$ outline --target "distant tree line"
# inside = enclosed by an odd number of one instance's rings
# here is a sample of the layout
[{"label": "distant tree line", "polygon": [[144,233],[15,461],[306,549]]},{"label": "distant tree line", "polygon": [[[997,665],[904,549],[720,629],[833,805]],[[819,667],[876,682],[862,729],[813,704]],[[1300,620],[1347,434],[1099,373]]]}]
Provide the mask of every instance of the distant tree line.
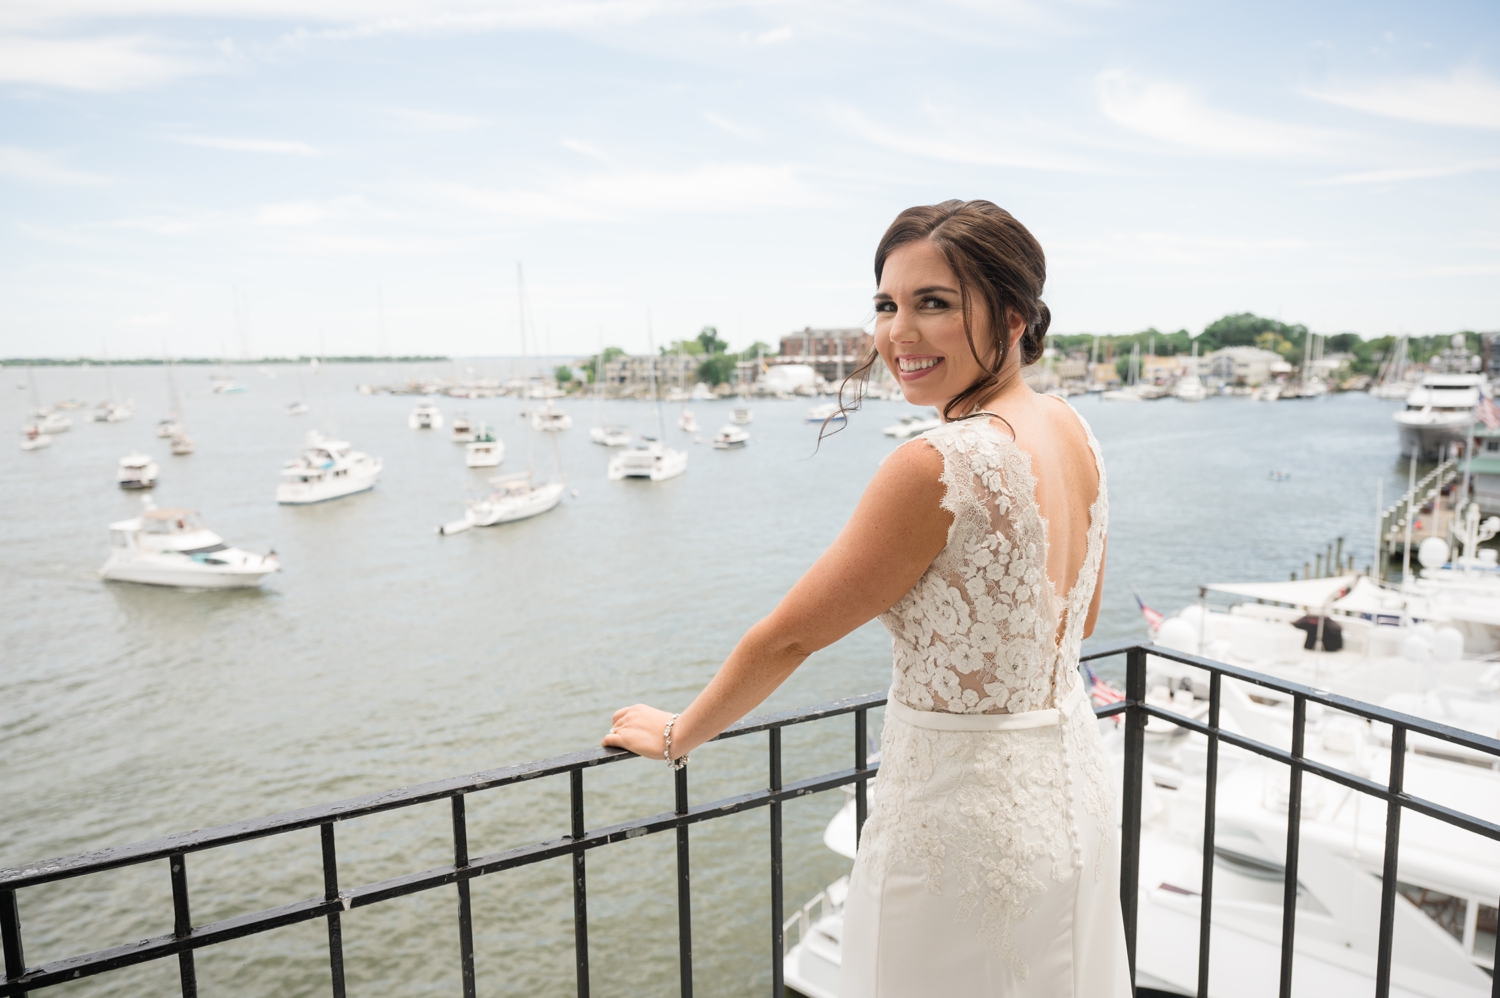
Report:
[{"label": "distant tree line", "polygon": [[[1225,316],[1209,324],[1195,337],[1186,330],[1163,332],[1152,327],[1136,333],[1098,336],[1100,361],[1127,355],[1135,344],[1143,355],[1153,348],[1157,357],[1191,352],[1193,342],[1197,342],[1200,355],[1229,346],[1253,346],[1277,352],[1293,364],[1300,364],[1309,330],[1304,324],[1291,324],[1246,312]],[[1352,373],[1373,373],[1395,345],[1397,338],[1394,334],[1365,340],[1352,331],[1324,336],[1324,353],[1344,352],[1352,355],[1350,369]],[[1409,339],[1409,358],[1422,363],[1450,344],[1451,334],[1437,334]],[[1063,352],[1092,351],[1095,338],[1092,334],[1059,335],[1049,337],[1050,345]],[[1464,331],[1469,349],[1477,353],[1480,347],[1478,333]]]},{"label": "distant tree line", "polygon": [[[760,354],[775,355],[776,349],[758,340],[745,350],[738,353],[728,351],[728,343],[720,338],[716,326],[704,326],[696,338],[674,341],[658,348],[659,355],[667,356],[679,354],[702,358],[696,369],[696,379],[711,386],[732,382],[737,362],[755,359]],[[623,348],[611,346],[578,362],[578,366],[586,371],[590,384],[595,380],[597,371],[603,366],[627,353]]]}]

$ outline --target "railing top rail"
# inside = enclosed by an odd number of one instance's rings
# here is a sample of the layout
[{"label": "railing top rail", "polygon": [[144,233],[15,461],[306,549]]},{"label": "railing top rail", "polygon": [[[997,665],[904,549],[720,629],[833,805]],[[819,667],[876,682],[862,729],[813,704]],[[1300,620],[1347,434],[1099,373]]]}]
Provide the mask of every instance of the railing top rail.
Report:
[{"label": "railing top rail", "polygon": [[1081,656],[1081,661],[1090,661],[1125,653],[1138,648],[1154,656],[1199,668],[1284,693],[1374,721],[1389,724],[1488,754],[1500,757],[1500,740],[1424,718],[1380,707],[1327,691],[1260,673],[1244,668],[1151,644],[1119,643],[1085,651]]},{"label": "railing top rail", "polygon": [[[597,748],[376,793],[128,844],[0,869],[0,889],[11,890],[165,858],[176,853],[192,852],[307,828],[607,764],[634,757],[632,753],[618,748]],[[881,706],[887,701],[883,691],[743,719],[717,736],[716,741],[812,721]]]}]

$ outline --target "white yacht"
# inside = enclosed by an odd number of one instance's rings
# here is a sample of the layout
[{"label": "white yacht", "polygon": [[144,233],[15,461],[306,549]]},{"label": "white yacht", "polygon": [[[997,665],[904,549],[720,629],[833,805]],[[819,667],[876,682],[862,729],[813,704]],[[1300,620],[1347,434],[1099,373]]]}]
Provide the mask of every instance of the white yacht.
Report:
[{"label": "white yacht", "polygon": [[276,502],[291,505],[316,503],[370,490],[377,482],[383,465],[380,459],[353,450],[348,442],[326,438],[314,431],[310,433],[299,458],[287,462],[281,473],[282,481],[276,489]]},{"label": "white yacht", "polygon": [[806,422],[819,424],[828,423],[841,423],[846,421],[846,415],[837,402],[830,402],[811,407],[807,411]]},{"label": "white yacht", "polygon": [[465,413],[455,413],[450,430],[452,443],[468,444],[476,439],[475,427],[473,423]]},{"label": "white yacht", "polygon": [[118,467],[117,480],[119,487],[123,489],[149,489],[155,486],[159,473],[159,467],[152,457],[142,453],[134,452],[120,459]]},{"label": "white yacht", "polygon": [[212,391],[217,394],[233,394],[242,393],[247,390],[246,386],[236,382],[226,373],[216,373],[210,377]]},{"label": "white yacht", "polygon": [[71,419],[49,408],[37,409],[34,415],[34,423],[42,433],[52,435],[69,431],[73,425]]},{"label": "white yacht", "polygon": [[306,414],[310,411],[310,407],[304,402],[298,400],[287,404],[284,408],[284,413],[289,416],[297,416]]},{"label": "white yacht", "polygon": [[436,405],[430,402],[422,402],[415,407],[408,417],[408,426],[412,429],[441,429],[443,422],[442,414]]},{"label": "white yacht", "polygon": [[183,427],[181,422],[175,414],[159,420],[155,429],[156,437],[163,439],[170,439],[182,431]]},{"label": "white yacht", "polygon": [[1437,458],[1447,444],[1461,440],[1468,429],[1475,421],[1474,408],[1489,391],[1483,375],[1476,373],[1430,373],[1407,395],[1405,408],[1392,415],[1399,429],[1402,456],[1409,456],[1415,448],[1420,458]]},{"label": "white yacht", "polygon": [[180,430],[170,438],[170,451],[175,456],[188,456],[194,452],[194,443],[184,430]]},{"label": "white yacht", "polygon": [[23,427],[20,448],[24,451],[33,451],[50,447],[52,443],[52,437],[42,432],[37,424],[28,424]]},{"label": "white yacht", "polygon": [[102,422],[117,423],[130,419],[133,415],[133,410],[130,406],[109,401],[99,403],[90,415],[90,419],[95,422]]},{"label": "white yacht", "polygon": [[549,398],[543,407],[531,409],[531,419],[533,428],[539,431],[550,432],[558,432],[570,429],[573,424],[571,415],[554,407]]},{"label": "white yacht", "polygon": [[906,439],[935,428],[941,425],[941,421],[937,416],[909,415],[903,417],[896,423],[882,429],[884,435],[898,439]]},{"label": "white yacht", "polygon": [[517,521],[535,516],[555,508],[563,497],[565,485],[562,481],[535,485],[529,471],[489,479],[496,490],[487,497],[468,501],[464,519],[440,526],[437,531],[441,535],[453,534],[475,527],[490,526]]},{"label": "white yacht", "polygon": [[679,429],[684,432],[693,433],[697,433],[700,428],[698,423],[693,413],[685,407],[678,419]]},{"label": "white yacht", "polygon": [[742,428],[730,424],[722,427],[715,436],[712,442],[714,447],[718,449],[735,449],[742,448],[749,442],[750,434]]},{"label": "white yacht", "polygon": [[471,468],[482,468],[497,467],[502,463],[505,451],[504,443],[496,438],[493,432],[481,423],[473,435],[473,440],[466,445],[465,465]]},{"label": "white yacht", "polygon": [[629,446],[633,436],[632,432],[626,427],[615,425],[594,426],[590,430],[590,436],[593,443],[612,448]]},{"label": "white yacht", "polygon": [[1172,390],[1172,395],[1182,402],[1197,402],[1202,401],[1207,397],[1208,392],[1201,378],[1196,375],[1187,375],[1178,379]]},{"label": "white yacht", "polygon": [[607,473],[609,480],[618,481],[627,478],[644,478],[657,482],[677,477],[685,473],[688,457],[687,453],[667,447],[659,440],[643,436],[641,444],[616,453],[609,462]]},{"label": "white yacht", "polygon": [[753,412],[749,408],[739,407],[733,410],[730,418],[732,423],[741,426],[749,425],[753,420]]},{"label": "white yacht", "polygon": [[688,398],[693,401],[712,401],[716,398],[710,386],[703,382],[696,383]]},{"label": "white yacht", "polygon": [[202,526],[194,512],[186,509],[157,509],[148,499],[141,516],[111,524],[111,553],[99,574],[104,580],[196,588],[235,588],[256,586],[280,567],[275,552],[260,556],[227,546],[220,536]]}]

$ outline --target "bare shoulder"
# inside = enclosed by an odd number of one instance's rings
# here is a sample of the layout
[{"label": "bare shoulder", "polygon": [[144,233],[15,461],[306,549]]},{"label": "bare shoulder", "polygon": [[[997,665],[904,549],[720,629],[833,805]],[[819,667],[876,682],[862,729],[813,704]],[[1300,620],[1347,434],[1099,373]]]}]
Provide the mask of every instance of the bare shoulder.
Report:
[{"label": "bare shoulder", "polygon": [[931,443],[919,437],[896,448],[881,464],[866,491],[862,506],[870,505],[889,512],[898,513],[909,522],[917,518],[929,518],[934,522],[947,523],[952,517],[941,508],[945,487],[941,479],[944,467],[942,455]]}]

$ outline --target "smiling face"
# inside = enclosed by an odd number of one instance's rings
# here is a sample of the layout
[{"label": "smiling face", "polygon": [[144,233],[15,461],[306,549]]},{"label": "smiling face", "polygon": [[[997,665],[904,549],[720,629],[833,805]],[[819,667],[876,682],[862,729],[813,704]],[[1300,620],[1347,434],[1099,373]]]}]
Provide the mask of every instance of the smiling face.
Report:
[{"label": "smiling face", "polygon": [[[989,313],[982,296],[970,294],[970,319],[974,350],[970,348],[965,332],[960,282],[941,251],[927,238],[897,246],[886,258],[874,302],[876,314],[875,346],[910,403],[939,409],[985,374],[997,351]],[[1008,368],[1019,363],[1015,345],[1025,327],[1019,316],[1010,316]]]}]

